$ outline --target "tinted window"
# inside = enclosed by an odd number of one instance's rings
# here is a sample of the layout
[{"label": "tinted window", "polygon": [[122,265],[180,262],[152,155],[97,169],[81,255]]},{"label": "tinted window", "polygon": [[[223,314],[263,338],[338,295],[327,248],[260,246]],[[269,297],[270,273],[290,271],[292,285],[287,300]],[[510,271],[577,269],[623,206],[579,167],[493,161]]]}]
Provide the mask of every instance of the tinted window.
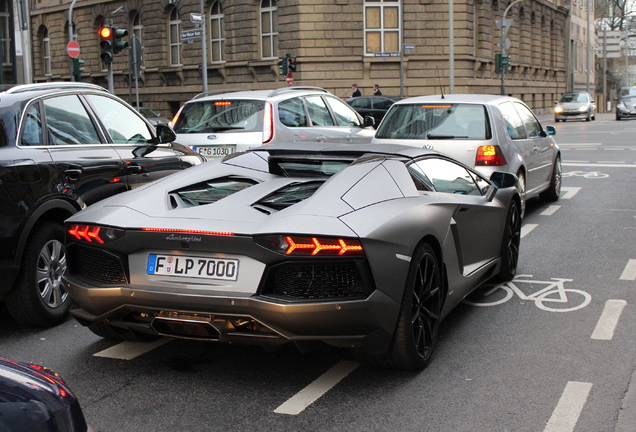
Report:
[{"label": "tinted window", "polygon": [[49,145],[97,144],[101,142],[98,134],[84,106],[76,95],[63,96],[51,98],[44,100],[44,106],[46,118]]},{"label": "tinted window", "polygon": [[257,100],[224,100],[203,101],[187,103],[183,108],[174,127],[175,133],[205,133],[229,131],[236,132],[254,132],[262,131],[262,121],[265,102]]},{"label": "tinted window", "polygon": [[349,105],[338,99],[331,97],[325,97],[329,105],[333,111],[336,117],[337,123],[340,126],[361,126],[359,119],[355,111],[351,109]]},{"label": "tinted window", "polygon": [[524,125],[516,110],[514,108],[511,102],[505,102],[499,105],[506,127],[508,133],[511,139],[523,139],[527,138],[527,137]]},{"label": "tinted window", "polygon": [[26,146],[35,146],[43,144],[42,133],[41,115],[40,110],[40,106],[37,102],[29,108],[24,119],[24,124],[20,144]]},{"label": "tinted window", "polygon": [[368,99],[363,97],[360,97],[353,99],[350,103],[351,106],[357,108],[370,108],[370,103]]},{"label": "tinted window", "polygon": [[513,104],[518,111],[521,118],[524,123],[529,137],[539,137],[542,130],[541,126],[530,110],[524,105],[517,103]]},{"label": "tinted window", "polygon": [[419,171],[434,187],[437,192],[467,195],[481,195],[480,189],[476,184],[470,172],[463,167],[447,160],[430,158],[416,162],[409,168]]},{"label": "tinted window", "polygon": [[91,95],[86,95],[87,98],[97,113],[112,139],[113,143],[120,144],[141,144],[151,142],[153,138],[147,125],[134,111],[116,100],[110,98],[105,96]]},{"label": "tinted window", "polygon": [[588,98],[587,94],[583,93],[567,93],[561,96],[560,102],[564,103],[579,102],[587,102]]},{"label": "tinted window", "polygon": [[387,109],[391,107],[394,103],[394,101],[387,99],[374,99],[373,102],[373,108],[378,109]]},{"label": "tinted window", "polygon": [[425,102],[417,104],[406,104],[394,105],[381,124],[376,134],[376,138],[393,139],[451,139],[455,138],[474,139],[490,139],[491,134],[485,106],[478,104],[430,103]]},{"label": "tinted window", "polygon": [[320,96],[309,96],[311,97],[306,97],[307,107],[312,126],[333,126],[334,123],[329,111],[326,106],[323,100]]},{"label": "tinted window", "polygon": [[213,203],[217,201],[249,187],[258,183],[254,180],[245,178],[227,177],[215,179],[195,184],[172,193],[180,198],[181,202],[187,206],[195,206]]},{"label": "tinted window", "polygon": [[279,118],[282,124],[289,127],[303,127],[307,125],[307,121],[303,102],[301,98],[294,98],[278,103],[278,110]]}]

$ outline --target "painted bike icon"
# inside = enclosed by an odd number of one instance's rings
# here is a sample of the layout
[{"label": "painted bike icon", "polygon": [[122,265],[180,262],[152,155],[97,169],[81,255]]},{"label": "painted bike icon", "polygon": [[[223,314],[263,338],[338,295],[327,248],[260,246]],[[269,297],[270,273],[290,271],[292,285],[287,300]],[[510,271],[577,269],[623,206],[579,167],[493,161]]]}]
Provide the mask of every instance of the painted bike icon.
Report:
[{"label": "painted bike icon", "polygon": [[[481,297],[477,298],[473,296],[471,300],[465,299],[464,302],[473,306],[494,306],[502,304],[510,300],[515,293],[522,300],[532,300],[538,308],[551,312],[568,312],[578,310],[588,305],[591,301],[591,295],[585,291],[569,288],[565,288],[564,282],[572,282],[572,279],[556,278],[551,278],[551,281],[538,281],[529,279],[533,275],[519,275],[511,281],[497,285],[482,293]],[[537,287],[535,285],[546,285],[543,289],[527,295],[521,288]]]},{"label": "painted bike icon", "polygon": [[587,178],[597,179],[601,178],[605,178],[609,177],[609,174],[605,174],[597,171],[574,171],[570,172],[562,173],[562,177],[572,177],[577,176]]}]

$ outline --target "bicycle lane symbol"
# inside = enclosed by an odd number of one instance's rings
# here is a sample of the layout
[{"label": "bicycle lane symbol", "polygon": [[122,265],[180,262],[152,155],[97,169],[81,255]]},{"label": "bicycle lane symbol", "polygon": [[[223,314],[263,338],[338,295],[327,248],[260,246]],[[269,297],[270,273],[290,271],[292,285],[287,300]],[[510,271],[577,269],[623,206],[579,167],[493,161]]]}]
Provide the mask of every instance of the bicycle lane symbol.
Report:
[{"label": "bicycle lane symbol", "polygon": [[[529,279],[533,275],[519,275],[511,281],[497,285],[486,291],[478,298],[471,300],[465,299],[464,303],[474,306],[494,306],[502,304],[510,300],[515,294],[522,300],[532,300],[538,308],[551,312],[567,312],[579,310],[587,306],[591,301],[591,295],[585,291],[569,288],[565,288],[565,282],[572,282],[572,279],[556,278],[551,278],[551,281],[538,281]],[[545,287],[531,294],[525,294],[520,287],[529,288],[529,287],[536,288],[537,285],[545,285]]]},{"label": "bicycle lane symbol", "polygon": [[568,172],[562,173],[562,177],[575,177],[575,176],[594,179],[604,178],[608,178],[609,174],[602,173],[597,171],[570,171],[572,172]]}]

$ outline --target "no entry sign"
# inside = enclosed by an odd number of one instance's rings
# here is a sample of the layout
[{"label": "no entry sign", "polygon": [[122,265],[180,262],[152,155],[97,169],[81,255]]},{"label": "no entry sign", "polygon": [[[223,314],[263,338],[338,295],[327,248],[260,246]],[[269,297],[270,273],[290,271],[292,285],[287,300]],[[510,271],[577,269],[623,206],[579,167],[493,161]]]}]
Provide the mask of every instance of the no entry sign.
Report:
[{"label": "no entry sign", "polygon": [[66,48],[68,55],[72,58],[76,58],[79,56],[80,52],[80,48],[79,44],[75,41],[69,41]]}]

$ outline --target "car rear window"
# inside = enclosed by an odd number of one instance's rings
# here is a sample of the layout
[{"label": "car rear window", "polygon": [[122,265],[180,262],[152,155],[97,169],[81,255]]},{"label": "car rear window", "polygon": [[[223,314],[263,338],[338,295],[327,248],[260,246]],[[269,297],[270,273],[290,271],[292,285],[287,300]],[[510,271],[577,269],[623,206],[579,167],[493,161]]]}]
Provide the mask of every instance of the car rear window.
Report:
[{"label": "car rear window", "polygon": [[491,132],[485,106],[478,104],[446,103],[424,103],[401,104],[393,106],[377,130],[376,138],[385,139],[467,139],[482,140],[491,138]]},{"label": "car rear window", "polygon": [[223,100],[200,101],[188,103],[184,106],[174,126],[176,134],[185,133],[210,133],[231,131],[232,132],[257,132],[262,131],[265,102],[260,100]]},{"label": "car rear window", "polygon": [[224,198],[258,183],[258,182],[252,179],[237,177],[224,177],[206,181],[185,187],[170,193],[170,197],[173,208],[182,207],[189,207],[210,204],[218,201]]}]

